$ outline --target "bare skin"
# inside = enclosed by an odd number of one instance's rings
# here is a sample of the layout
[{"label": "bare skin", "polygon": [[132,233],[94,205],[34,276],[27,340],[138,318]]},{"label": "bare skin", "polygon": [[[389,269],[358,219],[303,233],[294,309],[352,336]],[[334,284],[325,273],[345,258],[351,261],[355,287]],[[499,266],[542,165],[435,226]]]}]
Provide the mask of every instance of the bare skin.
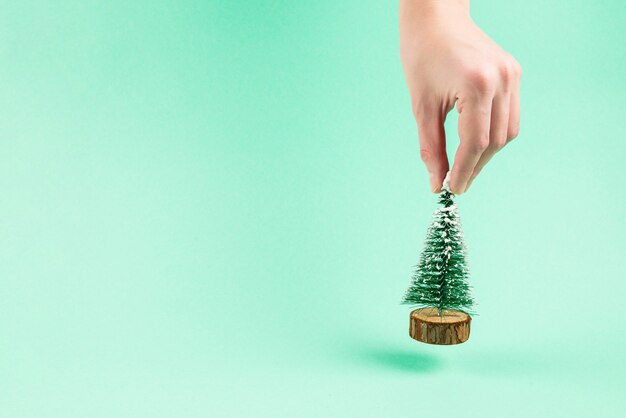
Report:
[{"label": "bare skin", "polygon": [[492,40],[469,17],[469,0],[400,0],[399,18],[401,58],[419,134],[420,154],[430,175],[430,184],[433,192],[439,192],[449,167],[445,146],[444,122],[447,114],[456,105],[459,115],[458,128],[460,144],[456,152],[450,178],[450,188],[453,193],[460,194],[466,192],[476,177],[491,158],[520,132],[520,90],[521,68],[519,63]]}]

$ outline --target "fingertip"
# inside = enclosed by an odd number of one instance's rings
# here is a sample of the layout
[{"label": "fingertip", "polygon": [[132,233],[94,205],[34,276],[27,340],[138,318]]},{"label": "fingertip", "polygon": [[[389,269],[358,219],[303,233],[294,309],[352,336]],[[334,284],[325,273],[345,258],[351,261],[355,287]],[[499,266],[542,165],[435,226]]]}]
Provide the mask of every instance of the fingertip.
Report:
[{"label": "fingertip", "polygon": [[452,186],[451,185],[450,190],[453,194],[459,196],[457,195],[462,195],[465,191],[464,189],[463,191],[459,188],[457,188]]},{"label": "fingertip", "polygon": [[458,176],[453,169],[452,173],[451,174],[450,181],[449,186],[450,184],[450,190],[453,194],[458,195],[462,194],[465,190],[465,186],[460,183]]},{"label": "fingertip", "polygon": [[445,177],[446,176],[441,174],[429,173],[429,178],[430,182],[431,190],[434,193],[439,193],[442,191],[443,183]]},{"label": "fingertip", "polygon": [[455,186],[451,185],[450,187],[450,191],[454,194],[456,195],[460,195],[464,193],[465,191],[465,189],[458,186]]}]

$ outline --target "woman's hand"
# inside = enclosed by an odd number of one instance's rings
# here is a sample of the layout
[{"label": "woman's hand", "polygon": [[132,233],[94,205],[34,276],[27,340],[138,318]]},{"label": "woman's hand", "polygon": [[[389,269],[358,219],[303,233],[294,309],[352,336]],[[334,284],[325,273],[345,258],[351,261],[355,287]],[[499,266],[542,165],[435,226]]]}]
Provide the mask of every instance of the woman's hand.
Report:
[{"label": "woman's hand", "polygon": [[519,96],[521,68],[515,59],[501,48],[474,24],[469,15],[469,2],[465,0],[400,0],[400,22],[401,56],[406,79],[410,93],[414,115],[418,126],[421,157],[429,171],[431,188],[435,192],[440,191],[449,166],[445,145],[444,121],[447,114],[456,104],[459,115],[458,130],[461,143],[455,156],[450,179],[450,190],[456,194],[464,193],[488,161],[508,142],[518,135],[520,124],[520,100]]}]

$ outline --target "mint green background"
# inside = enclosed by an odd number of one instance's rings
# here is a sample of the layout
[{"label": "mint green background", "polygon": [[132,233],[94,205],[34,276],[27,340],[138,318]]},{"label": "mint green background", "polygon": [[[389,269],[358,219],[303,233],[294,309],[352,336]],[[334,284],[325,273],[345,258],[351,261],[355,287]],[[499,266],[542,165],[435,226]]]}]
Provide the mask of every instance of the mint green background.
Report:
[{"label": "mint green background", "polygon": [[[403,417],[407,416],[624,417],[626,381],[625,181],[626,5],[620,1],[473,1],[473,18],[523,65],[522,128],[519,138],[498,155],[459,201],[480,315],[474,319],[469,343],[439,348],[416,343],[407,336],[409,308],[398,303],[408,283],[436,202],[419,159],[415,128],[398,57],[397,4],[387,1],[96,1],[1,2],[0,17],[0,417]],[[452,151],[456,139],[453,115],[448,126]]]}]

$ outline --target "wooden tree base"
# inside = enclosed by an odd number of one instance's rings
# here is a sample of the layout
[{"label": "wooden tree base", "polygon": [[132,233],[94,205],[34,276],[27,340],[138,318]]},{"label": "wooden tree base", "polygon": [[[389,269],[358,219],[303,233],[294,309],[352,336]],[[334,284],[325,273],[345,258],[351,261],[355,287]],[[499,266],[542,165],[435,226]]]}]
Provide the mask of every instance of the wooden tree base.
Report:
[{"label": "wooden tree base", "polygon": [[454,310],[444,310],[440,313],[437,308],[420,308],[411,312],[410,317],[410,326],[409,333],[412,338],[418,341],[431,344],[446,345],[459,344],[465,342],[469,338],[471,317],[467,314],[463,312]]}]

